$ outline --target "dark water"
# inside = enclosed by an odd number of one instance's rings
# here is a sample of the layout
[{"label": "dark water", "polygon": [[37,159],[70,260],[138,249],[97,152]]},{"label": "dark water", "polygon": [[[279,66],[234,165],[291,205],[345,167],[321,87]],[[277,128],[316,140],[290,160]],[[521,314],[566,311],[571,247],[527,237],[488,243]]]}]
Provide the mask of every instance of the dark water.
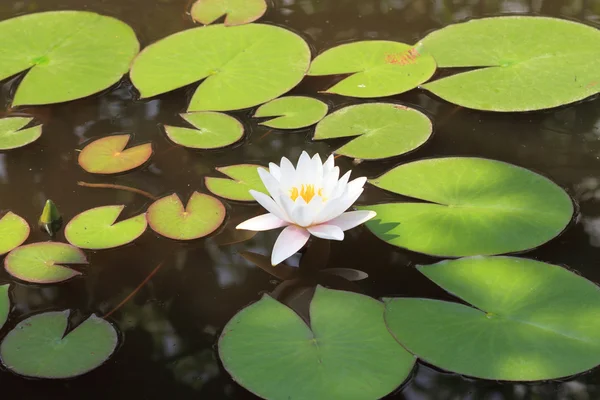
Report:
[{"label": "dark water", "polygon": [[[256,398],[234,383],[220,366],[214,345],[222,327],[237,311],[277,285],[265,272],[247,263],[237,252],[247,250],[269,254],[277,233],[259,234],[249,241],[231,246],[219,246],[211,239],[177,244],[148,231],[131,246],[89,254],[90,265],[83,277],[55,286],[13,285],[14,309],[2,335],[28,314],[50,309],[75,309],[74,323],[93,312],[103,315],[117,305],[163,260],[166,264],[138,294],[111,317],[125,338],[114,356],[105,365],[82,377],[61,381],[29,380],[0,370],[2,390],[26,399],[37,398],[192,399],[249,399]],[[245,162],[266,163],[284,156],[296,158],[302,150],[328,155],[336,144],[311,143],[309,130],[269,133],[249,118],[250,111],[234,113],[244,121],[247,133],[243,145],[221,151],[195,152],[168,143],[161,124],[181,124],[177,113],[184,112],[193,88],[185,88],[149,101],[138,101],[129,81],[123,80],[119,85],[99,95],[66,104],[13,110],[34,116],[44,124],[44,133],[38,143],[0,155],[0,209],[10,209],[34,224],[47,197],[55,201],[66,220],[91,207],[126,203],[125,218],[145,210],[150,200],[128,192],[79,187],[77,181],[112,183],[133,186],[159,196],[175,192],[186,197],[195,190],[204,191],[203,179],[214,167]],[[577,220],[561,237],[524,256],[573,268],[589,279],[600,283],[600,99],[594,99],[552,111],[521,114],[496,114],[460,109],[416,90],[389,99],[424,110],[436,124],[434,138],[415,153],[386,162],[364,163],[354,168],[356,175],[376,176],[397,164],[421,158],[445,155],[481,156],[513,163],[546,175],[565,188],[577,201],[581,211]],[[277,0],[263,20],[288,27],[304,36],[316,53],[340,43],[364,39],[386,39],[412,43],[434,29],[472,17],[510,13],[530,13],[559,16],[597,25],[600,20],[600,1],[568,0],[495,1],[387,0]],[[437,399],[540,399],[591,400],[600,398],[600,369],[562,382],[515,384],[472,380],[419,365],[409,383],[387,398],[416,400]],[[362,291],[371,296],[411,296],[445,298],[449,296],[413,270],[416,263],[430,263],[437,260],[395,248],[378,241],[365,229],[356,229],[341,243],[333,243],[328,266],[366,270],[371,277],[359,283]],[[31,12],[62,9],[84,9],[114,16],[132,25],[143,45],[191,26],[188,0],[76,0],[2,1],[0,5],[0,20]],[[76,165],[77,152],[87,140],[118,132],[134,133],[136,142],[152,141],[156,150],[149,167],[117,177],[89,176]],[[229,221],[224,229],[231,229],[240,218],[258,213],[259,207],[228,203]],[[293,93],[311,95],[333,83],[331,78],[307,78]],[[370,187],[360,201],[364,204],[381,203],[392,196]],[[3,84],[0,94],[1,109],[8,109],[15,81]],[[349,98],[323,97],[334,109],[358,102]],[[35,231],[28,241],[48,240],[42,233]],[[12,282],[2,268],[0,281]],[[348,160],[340,160],[344,169],[353,167]]]}]

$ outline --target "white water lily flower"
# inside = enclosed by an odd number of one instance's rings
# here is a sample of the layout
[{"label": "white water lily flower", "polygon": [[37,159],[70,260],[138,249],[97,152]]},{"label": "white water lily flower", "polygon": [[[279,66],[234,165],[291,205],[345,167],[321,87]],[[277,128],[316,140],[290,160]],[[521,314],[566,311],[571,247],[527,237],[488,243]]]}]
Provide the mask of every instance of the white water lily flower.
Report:
[{"label": "white water lily flower", "polygon": [[345,212],[356,201],[363,191],[363,187],[367,179],[364,176],[349,182],[350,172],[339,178],[340,170],[334,163],[334,159],[331,155],[324,164],[317,153],[312,159],[306,152],[302,152],[296,169],[285,156],[278,167],[275,163],[269,163],[269,170],[258,168],[259,174],[270,196],[250,189],[250,193],[269,213],[252,218],[238,225],[236,229],[263,231],[284,227],[274,246],[271,259],[272,265],[277,265],[294,254],[304,246],[311,235],[324,239],[340,241],[344,239],[344,232],[367,221],[377,214],[372,211],[357,211]]}]

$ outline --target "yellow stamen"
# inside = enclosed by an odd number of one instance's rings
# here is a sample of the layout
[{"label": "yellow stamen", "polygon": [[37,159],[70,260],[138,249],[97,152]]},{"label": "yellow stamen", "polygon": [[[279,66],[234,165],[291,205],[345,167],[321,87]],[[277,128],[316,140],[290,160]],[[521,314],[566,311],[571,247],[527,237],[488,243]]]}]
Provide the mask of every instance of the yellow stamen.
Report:
[{"label": "yellow stamen", "polygon": [[294,202],[298,197],[302,197],[306,203],[309,203],[313,197],[317,194],[322,197],[322,188],[315,192],[315,188],[314,184],[308,184],[306,185],[302,184],[299,190],[297,186],[290,189],[290,197]]}]

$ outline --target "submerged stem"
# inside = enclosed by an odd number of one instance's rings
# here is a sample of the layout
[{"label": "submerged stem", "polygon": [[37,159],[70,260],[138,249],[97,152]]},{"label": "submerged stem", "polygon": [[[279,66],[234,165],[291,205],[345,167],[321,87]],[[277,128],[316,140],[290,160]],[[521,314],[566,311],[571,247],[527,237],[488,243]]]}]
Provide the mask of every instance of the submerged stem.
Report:
[{"label": "submerged stem", "polygon": [[142,195],[152,200],[157,200],[157,197],[143,190],[126,186],[113,184],[104,184],[100,183],[98,184],[79,181],[77,184],[82,187],[99,188],[105,188],[121,190],[128,191],[138,194]]}]

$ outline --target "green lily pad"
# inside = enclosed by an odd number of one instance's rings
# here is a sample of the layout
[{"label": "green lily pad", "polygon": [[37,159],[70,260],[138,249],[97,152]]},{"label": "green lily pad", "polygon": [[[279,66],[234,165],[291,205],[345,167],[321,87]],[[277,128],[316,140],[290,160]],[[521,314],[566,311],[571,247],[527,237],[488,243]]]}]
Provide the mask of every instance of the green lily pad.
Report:
[{"label": "green lily pad", "polygon": [[294,33],[274,25],[253,24],[229,27],[220,24],[186,30],[167,37],[145,48],[134,61],[130,74],[133,82],[143,98],[155,96],[203,80],[194,94],[187,111],[222,111],[248,108],[265,102],[277,97],[290,90],[300,82],[308,69],[310,61],[310,49],[304,40]]},{"label": "green lily pad", "polygon": [[103,319],[93,315],[71,331],[65,334],[68,324],[69,311],[48,312],[34,315],[22,321],[11,331],[6,336],[0,346],[0,356],[5,367],[18,374],[29,377],[56,379],[75,377],[86,373],[98,367],[108,359],[114,351],[118,342],[118,335],[113,325]]},{"label": "green lily pad", "polygon": [[317,125],[313,139],[318,140],[351,137],[356,138],[334,151],[338,154],[359,159],[381,159],[401,155],[416,149],[427,141],[432,133],[432,124],[428,117],[416,110],[401,105],[386,103],[368,103],[343,108],[327,116]]},{"label": "green lily pad", "polygon": [[85,254],[78,248],[64,243],[52,242],[40,242],[19,247],[10,252],[4,260],[4,265],[7,272],[18,279],[28,282],[37,283],[55,283],[64,281],[82,274],[79,272],[63,265],[67,264],[88,264]]},{"label": "green lily pad", "polygon": [[600,293],[600,288],[584,278],[561,267],[532,260],[508,257],[472,257],[419,267],[421,272],[440,286],[473,306],[431,299],[409,298],[386,299],[385,319],[390,330],[404,347],[428,363],[440,368],[460,374],[486,379],[513,381],[529,381],[555,379],[580,373],[600,365]]},{"label": "green lily pad", "polygon": [[254,118],[272,117],[276,117],[267,121],[260,123],[271,128],[282,129],[296,129],[310,126],[318,122],[325,117],[328,111],[327,104],[317,99],[303,96],[288,96],[273,100],[259,107],[254,114]]},{"label": "green lily pad", "polygon": [[312,62],[308,75],[315,76],[347,74],[351,75],[330,88],[325,92],[354,97],[367,98],[389,96],[402,93],[415,88],[432,77],[436,69],[436,63],[432,56],[426,53],[421,45],[414,46],[392,41],[373,40],[356,42],[341,45],[328,50],[316,57]]},{"label": "green lily pad", "polygon": [[179,145],[191,148],[200,149],[213,149],[225,147],[235,143],[242,139],[244,132],[244,127],[237,119],[226,114],[217,112],[197,112],[180,115],[197,129],[165,125],[165,131],[170,140]]},{"label": "green lily pad", "polygon": [[76,216],[69,222],[65,228],[65,236],[68,242],[75,246],[85,249],[105,249],[117,247],[127,244],[135,240],[144,233],[147,227],[146,214],[144,213],[128,219],[115,223],[125,206],[123,205],[113,205],[94,208],[83,212]]},{"label": "green lily pad", "polygon": [[422,253],[444,257],[455,257],[475,255],[490,255],[527,250],[539,246],[560,234],[569,223],[574,212],[572,200],[561,188],[546,178],[523,168],[497,161],[478,158],[449,157],[417,161],[397,167],[371,182],[375,186],[409,197],[422,200],[428,203],[405,202],[358,207],[375,211],[377,216],[365,224],[379,238],[393,245]]},{"label": "green lily pad", "polygon": [[153,203],[148,209],[147,214],[147,219],[150,226],[154,231],[166,237],[177,240],[192,240],[206,236],[213,232],[220,227],[225,218],[226,212],[224,205],[217,199],[211,196],[195,192],[191,196],[185,209],[177,194],[173,194],[162,198]]},{"label": "green lily pad", "polygon": [[253,197],[250,195],[249,190],[255,190],[267,194],[268,192],[261,179],[258,173],[258,168],[265,168],[259,165],[247,164],[242,164],[215,168],[216,170],[232,179],[212,177],[205,177],[205,185],[208,190],[217,196],[231,200],[240,201],[255,201]]},{"label": "green lily pad", "polygon": [[30,228],[27,222],[19,216],[11,212],[7,212],[0,220],[0,256],[23,244],[30,234]]},{"label": "green lily pad", "polygon": [[143,144],[124,150],[131,137],[129,134],[124,135],[114,135],[95,140],[89,144],[80,152],[78,160],[79,165],[87,172],[101,174],[113,174],[125,172],[138,167],[146,163],[151,156],[153,152],[151,143]]},{"label": "green lily pad", "polygon": [[33,120],[33,118],[19,117],[10,117],[6,118],[0,119],[0,150],[7,150],[22,147],[31,143],[39,139],[42,133],[42,124],[25,129],[21,129]]},{"label": "green lily pad", "polygon": [[486,18],[448,26],[432,33],[423,39],[423,43],[441,67],[480,67],[476,70],[460,73],[425,84],[423,88],[448,101],[461,106],[479,110],[502,111],[528,111],[555,107],[583,99],[600,92],[600,31],[593,27],[566,20],[545,17],[510,16],[504,17]]},{"label": "green lily pad", "polygon": [[256,20],[263,16],[267,9],[267,5],[265,0],[197,0],[192,7],[191,11],[191,15],[194,20],[206,25],[211,24],[222,16],[227,15],[224,22],[225,26],[231,26],[247,24]]},{"label": "green lily pad", "polygon": [[386,328],[383,318],[383,303],[359,294],[328,289],[318,286],[310,306],[311,327],[307,325],[294,311],[266,295],[259,301],[243,309],[230,320],[222,332],[218,345],[220,357],[225,368],[239,384],[262,398],[273,400],[285,399],[306,400],[323,399],[376,400],[393,391],[405,381],[414,366],[414,358],[395,341]]},{"label": "green lily pad", "polygon": [[6,284],[0,286],[0,328],[3,327],[9,315],[11,306],[9,293],[10,285]]},{"label": "green lily pad", "polygon": [[18,87],[13,100],[13,106],[49,104],[69,101],[88,96],[108,88],[119,81],[128,70],[132,60],[139,50],[139,44],[135,34],[129,26],[116,19],[89,12],[79,11],[57,11],[23,15],[0,22],[0,35],[3,39],[0,67],[0,81],[21,72],[27,71]]}]

